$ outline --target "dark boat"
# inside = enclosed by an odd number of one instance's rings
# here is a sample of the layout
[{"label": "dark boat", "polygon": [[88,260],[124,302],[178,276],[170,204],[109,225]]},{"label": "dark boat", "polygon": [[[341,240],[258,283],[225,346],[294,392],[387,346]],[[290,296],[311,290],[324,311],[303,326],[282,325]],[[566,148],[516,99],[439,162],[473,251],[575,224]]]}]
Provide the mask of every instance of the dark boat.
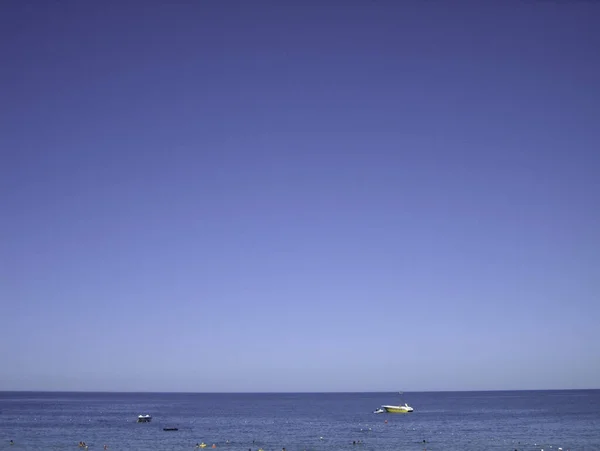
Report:
[{"label": "dark boat", "polygon": [[178,431],[178,428],[176,427],[167,427],[163,428],[163,431]]}]

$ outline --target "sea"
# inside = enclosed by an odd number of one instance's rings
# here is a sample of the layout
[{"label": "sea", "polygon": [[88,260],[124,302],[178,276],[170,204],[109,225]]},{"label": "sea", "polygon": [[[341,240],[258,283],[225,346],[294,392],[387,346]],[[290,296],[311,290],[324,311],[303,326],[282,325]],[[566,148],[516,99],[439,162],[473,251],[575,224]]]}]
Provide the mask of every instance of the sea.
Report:
[{"label": "sea", "polygon": [[[79,393],[37,392],[0,392],[0,450],[81,450],[79,442],[85,442],[89,450],[197,450],[196,445],[203,442],[208,446],[203,450],[242,451],[307,451],[342,450],[346,451],[453,450],[600,450],[600,390],[570,390],[564,391],[428,392],[403,394],[402,399],[414,408],[414,412],[406,414],[375,414],[374,410],[383,404],[397,404],[401,401],[399,393],[197,394],[169,393]],[[150,414],[154,419],[149,423],[136,423],[139,414]],[[177,428],[177,431],[163,431],[165,427]]]}]

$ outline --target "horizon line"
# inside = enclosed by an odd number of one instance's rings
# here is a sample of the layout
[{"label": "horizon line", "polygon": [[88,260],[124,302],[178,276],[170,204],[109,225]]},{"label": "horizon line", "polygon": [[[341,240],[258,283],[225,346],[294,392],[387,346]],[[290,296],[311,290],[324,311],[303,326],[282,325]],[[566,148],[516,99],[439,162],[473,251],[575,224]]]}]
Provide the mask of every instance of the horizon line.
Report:
[{"label": "horizon line", "polygon": [[600,388],[562,388],[540,389],[532,389],[525,388],[521,389],[492,389],[464,390],[428,390],[402,391],[149,391],[105,390],[18,390],[6,390],[0,389],[0,393],[55,393],[78,394],[177,394],[200,395],[274,395],[297,394],[394,394],[417,393],[473,393],[496,392],[557,391],[589,391],[600,390]]}]

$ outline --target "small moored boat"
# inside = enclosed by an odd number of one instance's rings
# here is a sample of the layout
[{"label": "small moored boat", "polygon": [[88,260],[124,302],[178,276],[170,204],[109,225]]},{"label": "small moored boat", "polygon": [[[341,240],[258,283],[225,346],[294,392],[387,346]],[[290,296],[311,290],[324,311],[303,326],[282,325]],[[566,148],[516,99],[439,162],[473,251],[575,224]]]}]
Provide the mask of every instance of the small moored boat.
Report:
[{"label": "small moored boat", "polygon": [[139,415],[136,422],[141,423],[151,422],[152,418],[150,414],[149,416],[148,414],[146,415]]},{"label": "small moored boat", "polygon": [[408,413],[413,412],[414,409],[412,407],[405,403],[404,405],[396,405],[398,406],[390,405],[383,405],[382,408],[388,413]]},{"label": "small moored boat", "polygon": [[[402,404],[396,405],[383,405],[380,407],[386,411],[384,412],[391,413],[408,413],[413,412],[414,409],[406,403],[405,402],[403,406]],[[402,395],[402,392],[400,392],[400,395]]]},{"label": "small moored boat", "polygon": [[165,427],[164,426],[163,431],[178,431],[178,428],[176,427]]}]

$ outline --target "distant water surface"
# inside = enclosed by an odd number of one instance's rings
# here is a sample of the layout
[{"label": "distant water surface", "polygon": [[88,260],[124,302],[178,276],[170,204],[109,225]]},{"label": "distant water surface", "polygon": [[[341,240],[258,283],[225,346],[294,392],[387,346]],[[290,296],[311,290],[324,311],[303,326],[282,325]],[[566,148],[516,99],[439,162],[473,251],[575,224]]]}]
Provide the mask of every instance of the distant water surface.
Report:
[{"label": "distant water surface", "polygon": [[[412,414],[373,414],[379,405],[400,402],[398,393],[306,394],[193,394],[0,392],[0,450],[80,450],[77,444],[84,440],[91,450],[102,450],[105,443],[109,450],[194,450],[196,443],[203,442],[224,451],[281,451],[284,446],[287,451],[350,450],[354,451],[441,450],[558,450],[600,450],[600,390],[569,391],[449,392],[407,393],[402,398],[416,409]],[[150,424],[137,424],[137,415],[148,413],[154,417]],[[167,426],[179,427],[177,432],[162,431]]]}]

